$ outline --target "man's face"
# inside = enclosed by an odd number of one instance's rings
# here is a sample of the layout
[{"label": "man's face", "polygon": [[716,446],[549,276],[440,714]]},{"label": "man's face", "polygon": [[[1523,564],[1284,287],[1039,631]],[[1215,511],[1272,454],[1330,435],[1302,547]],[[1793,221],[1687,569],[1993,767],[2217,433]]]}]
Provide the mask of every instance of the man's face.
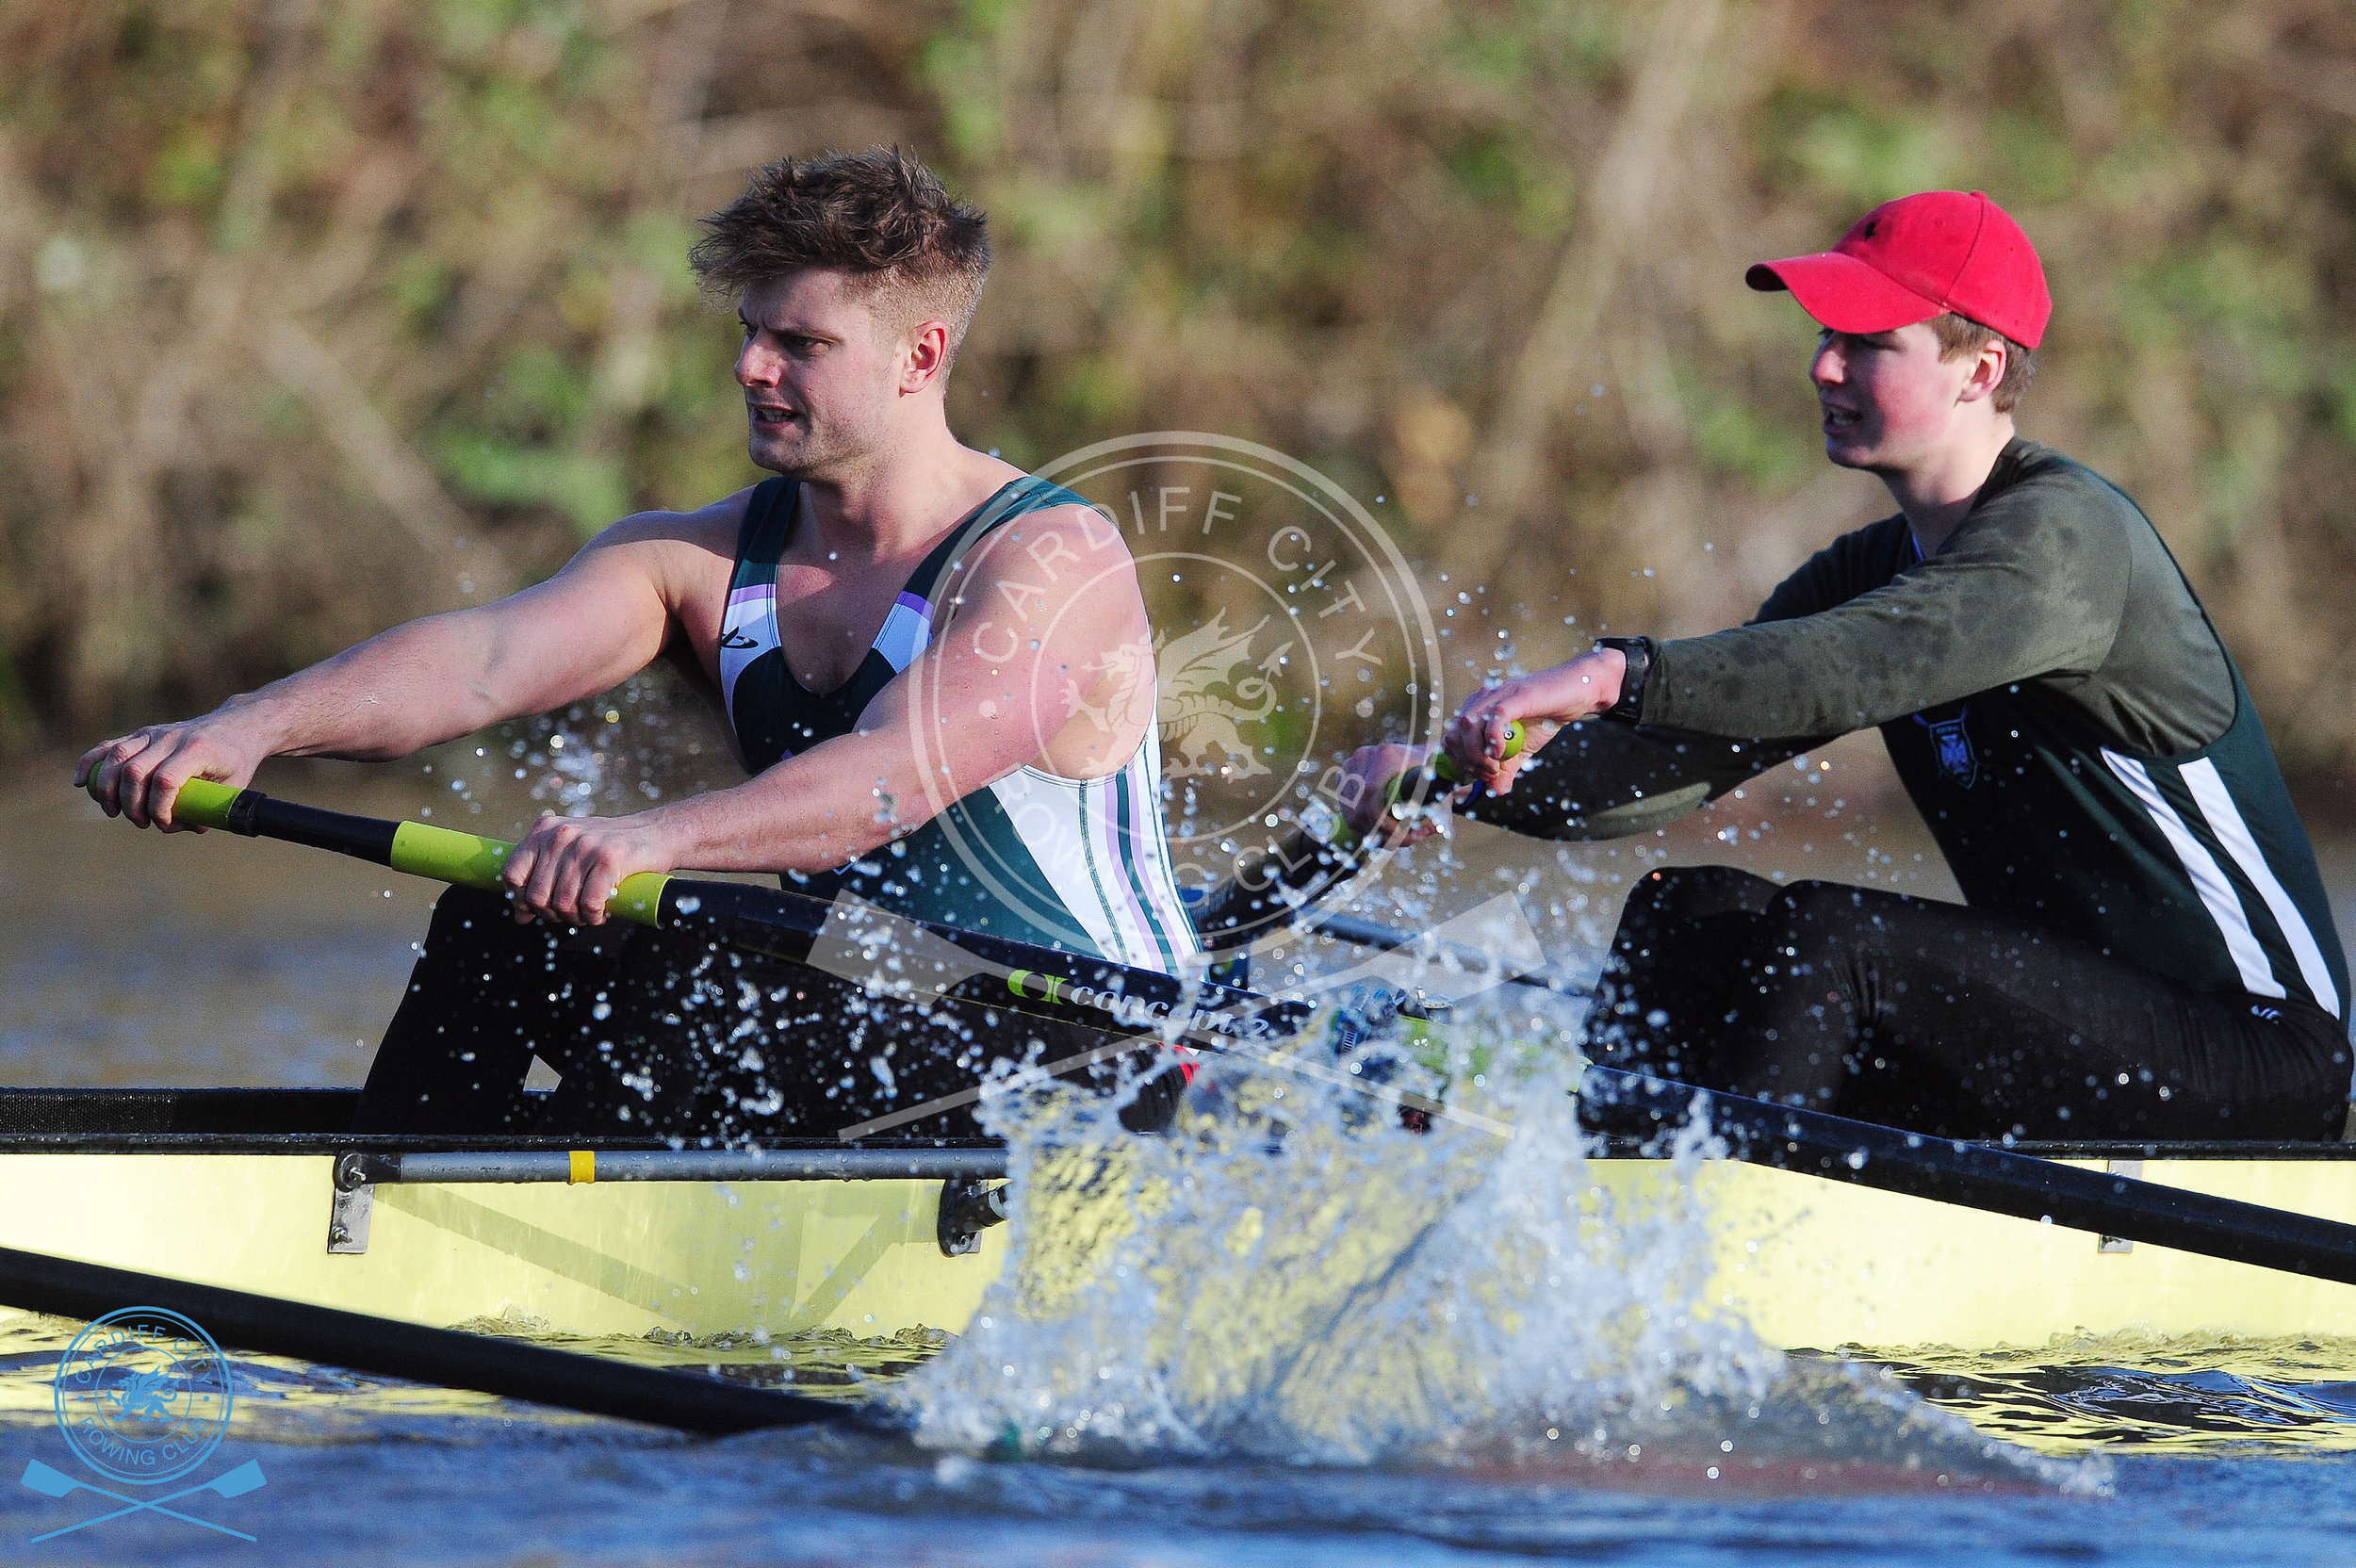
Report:
[{"label": "man's face", "polygon": [[901,347],[870,309],[870,295],[850,287],[840,271],[812,269],[750,286],[739,304],[745,335],[735,368],[747,404],[749,459],[759,466],[795,478],[822,479],[860,467],[888,440],[896,401]]},{"label": "man's face", "polygon": [[1818,394],[1826,456],[1836,465],[1877,472],[1910,469],[1949,436],[1976,362],[1973,355],[1942,361],[1937,334],[1926,321],[1882,333],[1852,334],[1823,330],[1810,373]]}]

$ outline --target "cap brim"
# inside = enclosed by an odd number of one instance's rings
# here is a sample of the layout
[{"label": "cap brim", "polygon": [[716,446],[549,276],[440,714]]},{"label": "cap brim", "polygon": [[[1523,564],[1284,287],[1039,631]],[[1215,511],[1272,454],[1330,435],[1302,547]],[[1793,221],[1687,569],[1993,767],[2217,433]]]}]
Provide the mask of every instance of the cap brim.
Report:
[{"label": "cap brim", "polygon": [[1946,307],[1902,286],[1856,257],[1836,251],[1754,264],[1744,275],[1749,287],[1762,291],[1788,289],[1812,318],[1833,331],[1850,333],[1885,332],[1939,316]]}]

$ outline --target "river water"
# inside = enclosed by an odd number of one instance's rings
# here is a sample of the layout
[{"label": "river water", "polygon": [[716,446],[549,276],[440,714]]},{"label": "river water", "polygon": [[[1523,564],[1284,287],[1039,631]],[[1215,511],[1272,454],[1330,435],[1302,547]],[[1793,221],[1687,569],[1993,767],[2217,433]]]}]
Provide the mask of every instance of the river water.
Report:
[{"label": "river water", "polygon": [[[1290,1361],[1239,1383],[1199,1376],[1217,1334],[1172,1335],[1166,1303],[1117,1289],[1024,1316],[987,1317],[944,1345],[825,1343],[792,1348],[795,1382],[867,1414],[845,1428],[706,1441],[269,1358],[237,1358],[237,1412],[221,1453],[261,1464],[264,1489],[191,1509],[257,1536],[254,1544],[146,1513],[35,1544],[30,1538],[100,1511],[101,1499],[0,1491],[0,1562],[351,1560],[404,1563],[1464,1562],[1544,1558],[1630,1563],[2356,1561],[2356,1344],[2099,1342],[1973,1357],[1929,1351],[1894,1367],[1777,1354],[1681,1313],[1697,1246],[1674,1214],[1572,1248],[1542,1219],[1578,1172],[1538,1059],[1513,1145],[1335,1135],[1308,1189],[1272,1192],[1235,1151],[1191,1153],[1136,1272],[1189,1281],[1189,1308],[1225,1301],[1235,1318],[1283,1282],[1241,1274],[1220,1251],[1246,1204],[1275,1229],[1380,1178],[1420,1198],[1418,1226],[1372,1298],[1302,1307]],[[145,836],[99,819],[50,766],[19,774],[0,894],[0,1084],[356,1084],[401,988],[433,890],[330,856],[221,836]],[[1627,881],[1659,859],[1732,859],[1778,875],[1825,875],[1952,897],[1952,887],[1868,752],[1817,757],[1664,840],[1558,851],[1468,829],[1377,890],[1360,912],[1421,927],[1511,896],[1551,958],[1591,969]],[[537,730],[465,743],[400,767],[285,766],[262,782],[288,797],[510,834],[541,805],[617,804],[645,780],[603,771],[597,712],[574,720],[567,760]],[[47,1410],[49,1375],[76,1325],[26,1316],[0,1321],[0,1465],[73,1465]],[[707,779],[674,735],[672,789]],[[1072,1130],[1009,1121],[1019,1152]],[[1316,947],[1296,956],[1315,968],[1349,955]],[[2356,890],[2340,856],[2328,857],[2335,888]]]}]

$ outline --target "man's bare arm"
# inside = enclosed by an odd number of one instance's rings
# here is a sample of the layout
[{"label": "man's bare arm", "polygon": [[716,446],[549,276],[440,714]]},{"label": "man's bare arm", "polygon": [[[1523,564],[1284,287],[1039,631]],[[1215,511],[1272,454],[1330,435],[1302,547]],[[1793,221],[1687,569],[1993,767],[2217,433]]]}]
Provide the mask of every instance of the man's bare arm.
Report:
[{"label": "man's bare arm", "polygon": [[1031,514],[992,536],[950,590],[952,607],[928,648],[874,701],[855,731],[788,758],[745,784],[616,819],[543,819],[509,859],[507,874],[520,908],[573,923],[597,923],[613,889],[632,872],[675,870],[819,871],[837,867],[913,830],[957,800],[1051,755],[1095,758],[1085,772],[1117,769],[1142,734],[1142,722],[1098,727],[1088,713],[1146,712],[1106,683],[1153,678],[1147,624],[1133,564],[1115,529],[1091,511],[1072,507]]},{"label": "man's bare arm", "polygon": [[678,605],[693,552],[733,542],[729,508],[742,514],[742,495],[693,514],[646,514],[614,524],[548,580],[499,601],[404,623],[324,662],[230,701],[201,718],[146,727],[94,748],[78,760],[74,776],[110,815],[121,813],[139,825],[171,826],[170,805],[182,783],[198,776],[242,787],[266,758],[279,754],[378,760],[400,757],[505,718],[542,711],[610,687],[644,666],[659,652]]}]

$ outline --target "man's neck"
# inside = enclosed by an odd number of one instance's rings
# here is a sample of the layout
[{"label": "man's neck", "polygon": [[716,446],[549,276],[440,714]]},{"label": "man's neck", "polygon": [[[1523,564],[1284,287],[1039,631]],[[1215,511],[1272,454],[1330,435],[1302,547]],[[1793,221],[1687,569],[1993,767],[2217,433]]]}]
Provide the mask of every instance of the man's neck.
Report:
[{"label": "man's neck", "polygon": [[820,543],[850,559],[891,560],[920,552],[1004,482],[1007,466],[960,445],[943,422],[909,438],[896,440],[872,461],[841,471],[803,477],[804,514]]},{"label": "man's neck", "polygon": [[1943,447],[1921,463],[1904,469],[1876,470],[1906,516],[1922,556],[1936,554],[1970,513],[2001,455],[2016,433],[2013,420],[2006,415],[1971,437]]}]

